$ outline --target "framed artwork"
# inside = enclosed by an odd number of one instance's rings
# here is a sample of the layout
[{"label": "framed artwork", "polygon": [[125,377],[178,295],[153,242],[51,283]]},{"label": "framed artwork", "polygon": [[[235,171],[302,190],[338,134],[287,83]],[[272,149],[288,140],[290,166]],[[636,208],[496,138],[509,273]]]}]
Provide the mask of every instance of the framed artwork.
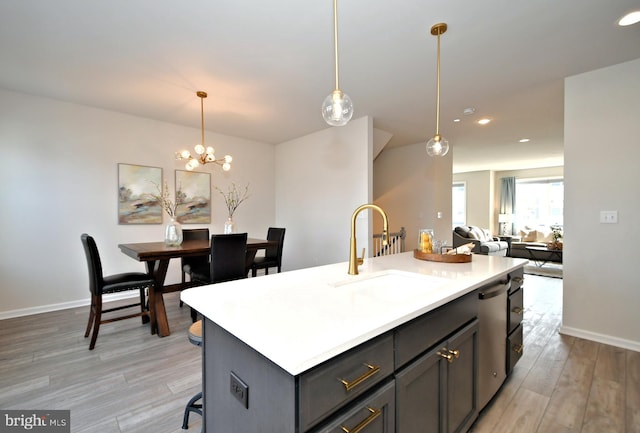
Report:
[{"label": "framed artwork", "polygon": [[162,209],[161,204],[151,195],[158,195],[158,186],[162,186],[162,168],[118,163],[118,224],[162,224]]},{"label": "framed artwork", "polygon": [[177,206],[176,213],[177,221],[183,224],[209,224],[211,221],[211,182],[210,173],[175,170],[175,186]]}]

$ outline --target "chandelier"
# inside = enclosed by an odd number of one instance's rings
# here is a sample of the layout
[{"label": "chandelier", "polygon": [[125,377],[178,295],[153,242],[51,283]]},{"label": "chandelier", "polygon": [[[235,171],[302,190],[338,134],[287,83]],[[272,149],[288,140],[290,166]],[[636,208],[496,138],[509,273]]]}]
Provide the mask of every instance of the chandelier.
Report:
[{"label": "chandelier", "polygon": [[185,166],[187,170],[192,171],[201,165],[205,165],[209,163],[214,163],[221,166],[224,171],[229,171],[231,167],[232,157],[226,154],[223,158],[215,159],[214,148],[210,146],[205,147],[204,134],[204,117],[203,100],[207,97],[207,93],[203,91],[197,91],[196,94],[201,100],[201,143],[194,146],[194,148],[196,155],[193,157],[187,149],[176,152],[176,160],[187,160]]},{"label": "chandelier", "polygon": [[332,126],[343,126],[347,124],[353,115],[353,104],[349,96],[341,91],[339,87],[338,54],[337,6],[337,0],[334,0],[334,51],[335,73],[335,90],[324,99],[322,106],[322,114],[325,121]]},{"label": "chandelier", "polygon": [[437,85],[436,108],[436,134],[427,142],[426,149],[428,155],[433,157],[436,156],[445,156],[449,150],[449,143],[439,132],[440,108],[440,38],[441,34],[445,33],[447,29],[447,23],[438,23],[431,27],[431,34],[437,37]]}]

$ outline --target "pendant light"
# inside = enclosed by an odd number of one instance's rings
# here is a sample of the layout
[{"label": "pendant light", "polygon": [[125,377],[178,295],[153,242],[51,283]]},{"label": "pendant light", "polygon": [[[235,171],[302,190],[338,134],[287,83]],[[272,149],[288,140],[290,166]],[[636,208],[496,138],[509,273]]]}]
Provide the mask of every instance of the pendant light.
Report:
[{"label": "pendant light", "polygon": [[210,146],[205,147],[204,134],[204,115],[203,100],[208,96],[206,92],[202,91],[195,92],[196,94],[201,100],[201,143],[194,146],[196,156],[192,156],[188,150],[181,150],[180,152],[176,152],[176,160],[187,160],[185,167],[187,170],[191,171],[200,166],[209,163],[214,163],[221,166],[224,171],[229,171],[231,167],[232,157],[229,155],[225,155],[224,158],[215,159],[214,148]]},{"label": "pendant light", "polygon": [[431,34],[437,37],[437,85],[436,108],[436,132],[433,138],[429,140],[426,146],[427,155],[434,157],[435,156],[445,156],[449,150],[449,142],[439,133],[440,107],[440,36],[446,32],[447,28],[447,23],[438,23],[431,27]]},{"label": "pendant light", "polygon": [[334,50],[335,72],[335,79],[336,85],[334,91],[326,97],[322,105],[322,114],[325,121],[332,126],[342,126],[347,124],[352,117],[353,113],[353,105],[349,96],[341,91],[339,87],[338,54],[338,41],[337,18],[337,0],[334,0]]}]

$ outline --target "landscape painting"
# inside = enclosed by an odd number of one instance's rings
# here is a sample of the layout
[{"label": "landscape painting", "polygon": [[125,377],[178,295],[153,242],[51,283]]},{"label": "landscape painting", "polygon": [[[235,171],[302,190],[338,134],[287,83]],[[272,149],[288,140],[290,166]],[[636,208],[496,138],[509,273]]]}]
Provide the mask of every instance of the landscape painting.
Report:
[{"label": "landscape painting", "polygon": [[210,174],[206,173],[176,170],[175,177],[175,186],[177,206],[176,213],[177,221],[183,224],[210,224],[211,220],[211,197]]},{"label": "landscape painting", "polygon": [[159,194],[157,185],[162,185],[162,169],[158,167],[152,167],[119,163],[118,166],[118,224],[162,224],[162,209],[157,200],[151,196]]}]

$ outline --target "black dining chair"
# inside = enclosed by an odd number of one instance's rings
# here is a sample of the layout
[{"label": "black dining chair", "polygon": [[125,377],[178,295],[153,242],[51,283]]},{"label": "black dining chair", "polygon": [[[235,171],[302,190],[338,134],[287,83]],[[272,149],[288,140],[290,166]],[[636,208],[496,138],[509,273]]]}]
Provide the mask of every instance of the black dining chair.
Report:
[{"label": "black dining chair", "polygon": [[[247,242],[247,233],[239,233],[237,234],[215,234],[211,236],[210,253],[210,260],[205,266],[195,267],[191,269],[191,276],[192,280],[202,284],[211,284],[240,279],[247,278],[246,258]],[[196,321],[196,314],[192,307],[192,319]]]},{"label": "black dining chair", "polygon": [[[207,284],[211,284],[247,278],[246,262],[247,232],[246,233],[211,235],[211,260],[208,266],[193,268],[191,274],[192,280]],[[191,343],[202,346],[202,319],[197,320],[197,313],[192,307],[191,312],[193,323],[189,329],[188,336]],[[190,399],[185,408],[182,428],[187,430],[189,415],[192,412],[202,415],[202,403],[197,403],[202,397],[202,392],[199,392]]]},{"label": "black dining chair", "polygon": [[267,240],[272,241],[277,241],[277,246],[267,247],[264,256],[255,257],[251,267],[252,273],[252,277],[257,277],[257,269],[264,269],[267,276],[269,272],[269,268],[276,267],[279,274],[281,272],[282,262],[283,245],[285,233],[285,228],[279,228],[269,227],[267,235]]},{"label": "black dining chair", "polygon": [[[84,337],[87,338],[93,328],[89,350],[94,350],[99,330],[101,324],[137,317],[142,317],[143,323],[153,320],[152,314],[146,305],[145,298],[145,289],[154,287],[154,278],[147,273],[135,272],[130,272],[104,276],[100,257],[94,238],[85,233],[80,236],[88,265],[89,277],[89,287],[91,295],[90,315]],[[103,295],[113,293],[133,290],[139,290],[139,302],[111,308],[103,309]],[[131,308],[140,306],[139,312],[103,319],[102,314]]]},{"label": "black dining chair", "polygon": [[[200,268],[208,265],[209,260],[207,256],[203,256],[185,257],[181,258],[182,283],[185,283],[187,275],[191,276],[192,268]],[[200,228],[198,229],[187,229],[183,230],[183,241],[196,240],[209,240],[209,228]]]},{"label": "black dining chair", "polygon": [[[181,283],[184,285],[186,281],[186,277],[188,274],[192,282],[191,273],[193,268],[198,268],[207,267],[209,260],[207,256],[203,256],[185,257],[181,258],[181,270],[182,276]],[[187,229],[183,230],[183,241],[196,240],[209,240],[209,228],[199,228],[197,229]],[[183,302],[181,299],[178,305],[183,306]]]}]

